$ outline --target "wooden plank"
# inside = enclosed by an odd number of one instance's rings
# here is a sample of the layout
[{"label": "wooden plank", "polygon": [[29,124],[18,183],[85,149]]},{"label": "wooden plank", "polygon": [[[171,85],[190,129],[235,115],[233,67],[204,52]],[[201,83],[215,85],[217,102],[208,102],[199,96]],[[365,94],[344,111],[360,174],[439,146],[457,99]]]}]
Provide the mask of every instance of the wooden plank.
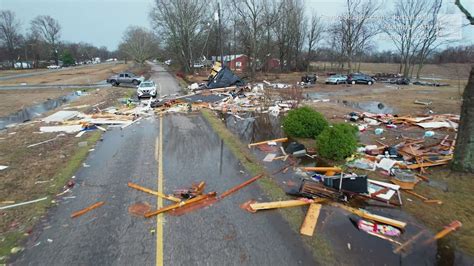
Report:
[{"label": "wooden plank", "polygon": [[320,213],[321,205],[316,203],[311,203],[308,209],[306,216],[300,229],[300,233],[303,235],[309,236],[313,236],[316,226],[318,218]]},{"label": "wooden plank", "polygon": [[334,202],[330,202],[329,204],[333,206],[341,208],[354,214],[366,219],[372,220],[377,222],[394,226],[398,228],[403,229],[408,225],[404,222],[389,218],[374,214],[368,212],[363,210],[357,209],[338,203]]},{"label": "wooden plank", "polygon": [[259,210],[263,210],[281,208],[293,207],[307,205],[311,203],[310,201],[294,200],[288,200],[286,201],[266,202],[250,204],[250,208],[256,211]]},{"label": "wooden plank", "polygon": [[301,169],[304,171],[322,172],[325,172],[332,171],[336,173],[338,173],[342,172],[342,169],[338,167],[302,167]]},{"label": "wooden plank", "polygon": [[175,197],[170,195],[166,195],[157,191],[154,191],[150,189],[146,188],[130,182],[128,182],[128,186],[130,187],[146,193],[154,195],[177,203],[181,202],[181,199]]},{"label": "wooden plank", "polygon": [[211,194],[207,194],[203,195],[200,195],[185,201],[166,206],[157,210],[149,212],[144,215],[146,219],[168,211],[184,206],[187,204],[188,204],[196,202],[207,199],[210,195]]},{"label": "wooden plank", "polygon": [[270,140],[254,143],[248,144],[248,148],[255,146],[266,144],[268,144],[268,142],[287,142],[288,140],[288,138],[280,138],[278,139]]},{"label": "wooden plank", "polygon": [[234,193],[244,187],[254,182],[265,175],[262,174],[260,174],[246,181],[241,184],[234,187],[226,191],[221,194],[220,193],[219,199],[222,199]]},{"label": "wooden plank", "polygon": [[84,214],[105,204],[105,203],[106,202],[100,201],[86,208],[79,211],[75,212],[69,217],[74,218],[75,218]]},{"label": "wooden plank", "polygon": [[293,207],[307,205],[313,203],[320,203],[326,201],[325,199],[319,199],[311,200],[307,199],[309,200],[293,200],[279,201],[271,202],[253,203],[249,205],[251,209],[256,211],[259,210],[263,210],[281,208]]},{"label": "wooden plank", "polygon": [[456,230],[462,226],[462,223],[456,220],[457,221],[453,221],[452,223],[442,230],[435,235],[434,238],[436,240],[440,239],[444,237],[448,234]]},{"label": "wooden plank", "polygon": [[412,244],[414,242],[423,235],[425,231],[423,230],[417,233],[417,234],[407,241],[401,245],[399,247],[395,248],[393,252],[396,254],[400,253],[402,251]]},{"label": "wooden plank", "polygon": [[415,169],[427,167],[442,165],[448,164],[449,162],[449,160],[442,160],[444,161],[439,161],[431,163],[430,162],[420,163],[409,165],[407,165],[407,168],[410,169]]}]

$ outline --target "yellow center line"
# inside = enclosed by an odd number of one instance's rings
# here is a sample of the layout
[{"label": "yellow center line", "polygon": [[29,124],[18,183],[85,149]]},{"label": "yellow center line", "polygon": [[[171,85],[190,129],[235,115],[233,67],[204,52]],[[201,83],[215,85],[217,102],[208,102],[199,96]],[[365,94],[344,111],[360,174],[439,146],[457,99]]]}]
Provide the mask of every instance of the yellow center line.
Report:
[{"label": "yellow center line", "polygon": [[[164,177],[163,172],[163,118],[161,114],[160,116],[159,131],[159,135],[156,140],[155,149],[155,156],[158,163],[158,192],[163,193],[163,181]],[[156,266],[163,266],[163,214],[159,214],[157,217],[156,243]],[[163,207],[163,201],[161,197],[157,197],[157,208],[159,209]]]}]

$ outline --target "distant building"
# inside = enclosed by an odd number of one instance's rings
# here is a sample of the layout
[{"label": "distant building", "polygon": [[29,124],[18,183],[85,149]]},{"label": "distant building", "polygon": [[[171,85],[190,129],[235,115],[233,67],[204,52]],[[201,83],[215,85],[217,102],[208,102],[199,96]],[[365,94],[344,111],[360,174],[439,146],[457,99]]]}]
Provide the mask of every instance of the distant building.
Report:
[{"label": "distant building", "polygon": [[[249,57],[243,54],[239,54],[237,55],[228,55],[224,56],[225,65],[235,72],[245,72],[249,66]],[[280,61],[277,59],[271,58],[269,59],[268,59],[265,66],[265,70],[267,71],[271,71],[277,69],[279,69],[280,65]],[[220,56],[213,56],[211,57],[213,61],[220,61]],[[260,67],[256,67],[259,69],[263,68],[262,67],[261,64]]]},{"label": "distant building", "polygon": [[17,69],[27,69],[32,68],[32,65],[28,62],[17,62],[14,64],[14,68]]}]

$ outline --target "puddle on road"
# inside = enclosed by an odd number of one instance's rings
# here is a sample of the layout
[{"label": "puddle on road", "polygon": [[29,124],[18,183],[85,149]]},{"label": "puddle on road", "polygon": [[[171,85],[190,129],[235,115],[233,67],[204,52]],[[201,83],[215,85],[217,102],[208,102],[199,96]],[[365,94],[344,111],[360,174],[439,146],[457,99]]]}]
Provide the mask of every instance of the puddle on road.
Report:
[{"label": "puddle on road", "polygon": [[27,122],[35,118],[40,116],[44,113],[48,111],[52,110],[66,103],[76,100],[79,96],[75,93],[72,93],[55,99],[51,99],[46,101],[39,104],[24,108],[17,112],[9,115],[5,117],[0,117],[0,131],[6,128],[10,125]]}]

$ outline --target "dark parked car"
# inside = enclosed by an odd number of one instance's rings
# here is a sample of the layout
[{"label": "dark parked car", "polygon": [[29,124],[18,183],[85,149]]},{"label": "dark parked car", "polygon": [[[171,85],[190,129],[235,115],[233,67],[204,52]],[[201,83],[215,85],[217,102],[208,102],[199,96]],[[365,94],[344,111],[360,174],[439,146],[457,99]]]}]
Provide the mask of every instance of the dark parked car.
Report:
[{"label": "dark parked car", "polygon": [[347,79],[347,83],[350,84],[366,84],[371,85],[375,83],[375,81],[372,77],[365,74],[357,73],[352,74],[348,75]]}]

